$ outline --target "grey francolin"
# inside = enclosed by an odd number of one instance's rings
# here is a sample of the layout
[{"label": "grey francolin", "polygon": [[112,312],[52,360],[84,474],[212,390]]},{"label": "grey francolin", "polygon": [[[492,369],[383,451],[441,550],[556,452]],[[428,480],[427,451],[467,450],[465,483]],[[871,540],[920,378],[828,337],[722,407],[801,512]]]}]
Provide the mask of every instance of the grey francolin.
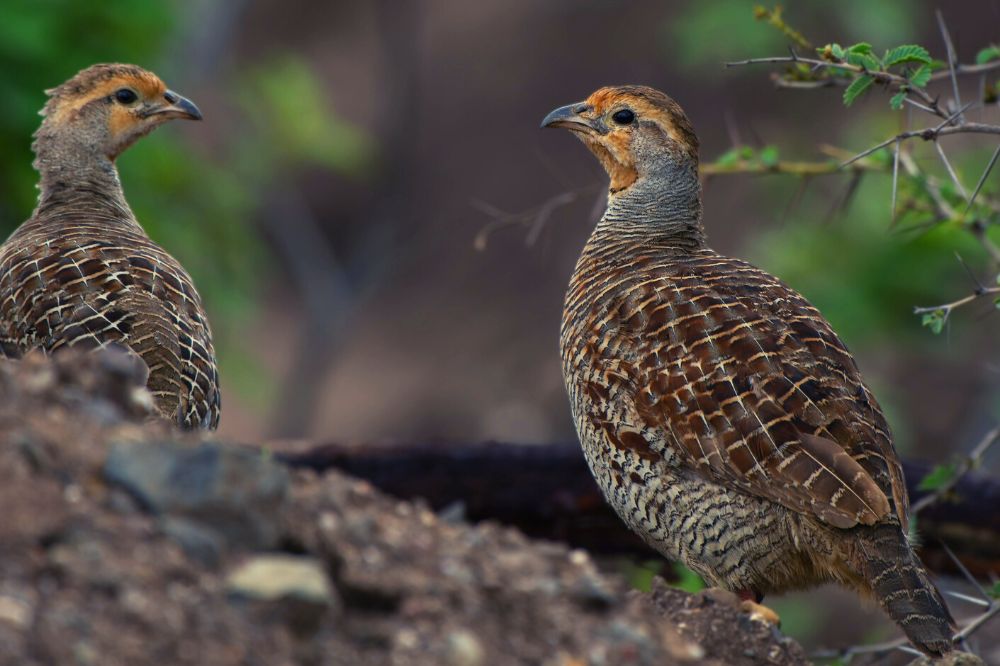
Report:
[{"label": "grey francolin", "polygon": [[148,368],[148,387],[161,414],[182,428],[216,428],[220,412],[218,375],[209,325],[200,298],[183,266],[149,238],[126,203],[114,161],[130,145],[166,121],[177,118],[202,119],[196,105],[168,89],[156,75],[132,65],[104,64],[89,67],[53,90],[42,112],[44,118],[34,138],[35,166],[40,175],[38,204],[33,213],[0,248],[0,355],[14,359],[35,348],[51,354],[65,347],[102,348],[112,345],[121,346],[140,356]]},{"label": "grey francolin", "polygon": [[764,595],[836,581],[878,602],[918,649],[933,656],[953,650],[954,623],[940,595],[906,539],[908,498],[888,424],[848,350],[817,309],[779,279],[745,262],[718,254],[706,245],[698,170],[698,138],[680,106],[666,95],[644,86],[600,88],[585,101],[556,109],[544,119],[543,126],[569,129],[592,151],[611,177],[607,209],[584,247],[567,292],[561,330],[562,367],[576,426],[589,466],[609,502],[628,525],[663,555],[683,562],[711,583],[758,602]]}]

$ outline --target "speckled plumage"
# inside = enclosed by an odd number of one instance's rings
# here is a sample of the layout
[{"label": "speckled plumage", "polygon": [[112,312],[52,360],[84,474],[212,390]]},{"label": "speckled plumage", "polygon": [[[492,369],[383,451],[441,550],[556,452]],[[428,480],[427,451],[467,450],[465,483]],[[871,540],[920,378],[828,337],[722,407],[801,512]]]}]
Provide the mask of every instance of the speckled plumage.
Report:
[{"label": "speckled plumage", "polygon": [[[147,384],[161,413],[182,428],[215,428],[219,422],[220,404],[217,369],[208,321],[192,281],[180,264],[146,235],[125,200],[113,160],[134,141],[171,117],[201,118],[194,106],[169,90],[152,74],[132,65],[96,65],[53,90],[35,141],[36,165],[41,177],[39,203],[32,215],[0,248],[0,355],[16,359],[33,348],[53,353],[66,346],[97,348],[119,344],[140,356],[150,371]],[[135,91],[137,100],[124,105],[113,96],[123,87]]]},{"label": "speckled plumage", "polygon": [[[555,110],[542,124],[572,129],[598,157],[613,177],[608,207],[582,252],[567,292],[561,334],[563,370],[574,418],[588,463],[610,504],[633,530],[666,556],[683,561],[710,582],[750,597],[836,581],[876,599],[919,648],[934,655],[950,650],[953,623],[943,601],[905,539],[907,496],[888,426],[851,355],[821,314],[803,297],[776,278],[740,260],[725,257],[707,247],[701,224],[701,193],[697,173],[697,137],[677,103],[649,87],[627,86],[599,90],[585,102]],[[613,118],[625,108],[635,117],[624,125]]]}]

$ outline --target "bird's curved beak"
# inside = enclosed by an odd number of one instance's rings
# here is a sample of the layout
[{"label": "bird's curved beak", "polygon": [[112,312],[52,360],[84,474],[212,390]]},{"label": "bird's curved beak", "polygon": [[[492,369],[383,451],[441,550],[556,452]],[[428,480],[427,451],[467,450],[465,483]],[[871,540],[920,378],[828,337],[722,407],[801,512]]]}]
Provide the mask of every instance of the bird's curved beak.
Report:
[{"label": "bird's curved beak", "polygon": [[164,103],[153,105],[143,113],[143,117],[150,117],[155,116],[165,120],[167,119],[178,118],[194,120],[200,120],[204,117],[198,108],[194,103],[172,91],[169,90],[164,93],[163,97]]},{"label": "bird's curved beak", "polygon": [[542,121],[541,127],[565,128],[574,131],[589,133],[600,132],[600,128],[595,123],[594,119],[586,117],[587,113],[593,110],[593,106],[580,102],[560,107],[550,112]]}]

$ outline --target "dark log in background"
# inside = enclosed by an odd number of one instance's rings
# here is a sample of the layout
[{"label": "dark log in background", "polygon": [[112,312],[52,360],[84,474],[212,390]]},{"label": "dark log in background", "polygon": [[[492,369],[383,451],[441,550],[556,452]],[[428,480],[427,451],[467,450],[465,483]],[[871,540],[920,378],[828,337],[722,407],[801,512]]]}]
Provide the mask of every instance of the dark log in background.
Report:
[{"label": "dark log in background", "polygon": [[[436,511],[456,509],[469,521],[492,520],[517,527],[531,537],[561,541],[599,555],[627,555],[639,558],[655,558],[659,556],[629,531],[604,501],[576,443],[524,445],[491,442],[471,444],[435,442],[361,446],[327,444],[301,450],[276,452],[276,457],[292,467],[322,471],[333,468],[366,480],[384,492],[402,499],[422,498]],[[945,543],[974,575],[981,577],[1000,571],[1000,479],[981,473],[967,473],[946,497],[922,511],[916,519],[922,543],[920,554],[929,568],[940,573],[957,574],[957,568],[941,544]],[[931,463],[903,461],[911,503],[928,494],[916,487],[932,467]]]}]

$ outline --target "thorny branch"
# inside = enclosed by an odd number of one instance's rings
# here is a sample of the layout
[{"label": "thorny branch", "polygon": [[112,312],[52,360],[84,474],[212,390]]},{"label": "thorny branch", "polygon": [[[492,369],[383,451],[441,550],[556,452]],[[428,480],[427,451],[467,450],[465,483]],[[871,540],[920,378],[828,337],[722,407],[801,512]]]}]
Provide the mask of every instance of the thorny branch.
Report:
[{"label": "thorny branch", "polygon": [[[924,103],[923,109],[944,118],[945,113],[939,106],[939,102],[923,89],[912,86],[905,77],[889,72],[874,71],[836,59],[825,60],[800,56],[794,53],[789,56],[763,57],[725,63],[726,68],[763,64],[798,64],[809,65],[814,69],[827,69],[871,76],[878,83],[888,86],[890,91],[898,92],[905,88],[907,92],[916,94]],[[1000,60],[979,64],[965,64],[955,63],[952,71],[940,71],[931,75],[930,83],[953,77],[968,75],[981,75],[1000,70]],[[810,89],[820,87],[849,84],[852,79],[845,77],[830,77],[821,79],[805,80],[791,80],[775,77],[775,84],[781,87]]]},{"label": "thorny branch", "polygon": [[[759,64],[800,64],[809,65],[816,69],[830,69],[841,70],[857,74],[865,74],[870,76],[878,83],[888,86],[893,91],[899,91],[904,87],[918,95],[929,108],[937,109],[937,101],[922,89],[910,87],[907,79],[900,75],[889,72],[882,72],[870,70],[858,65],[852,65],[842,60],[834,58],[827,60],[799,56],[793,52],[791,56],[757,58],[724,63],[727,68]],[[837,79],[830,78],[816,81],[791,82],[808,84],[800,87],[816,87],[817,82],[823,85],[833,85],[837,83]]]},{"label": "thorny branch", "polygon": [[[845,159],[839,166],[853,173],[853,185],[861,171],[885,171],[889,166],[881,161],[865,162],[868,158],[892,146],[892,189],[891,216],[895,225],[901,166],[908,177],[908,182],[921,192],[928,201],[924,202],[913,196],[906,204],[906,210],[928,213],[933,217],[929,226],[945,221],[958,221],[981,245],[995,268],[1000,267],[1000,250],[987,233],[990,226],[1000,225],[1000,201],[981,192],[1000,155],[1000,144],[995,150],[970,195],[940,142],[941,137],[959,134],[983,134],[1000,136],[1000,125],[967,121],[965,113],[982,105],[982,97],[962,105],[959,90],[959,76],[980,75],[1000,70],[1000,59],[975,65],[959,63],[950,34],[941,13],[937,11],[936,17],[947,54],[947,68],[930,75],[925,83],[949,80],[952,98],[943,103],[939,96],[932,96],[922,85],[915,85],[907,76],[887,71],[878,71],[862,64],[853,64],[838,56],[842,53],[828,47],[820,50],[821,58],[803,57],[792,51],[790,56],[751,59],[727,63],[727,67],[761,64],[781,64],[811,67],[810,74],[822,71],[833,75],[804,81],[795,80],[793,75],[777,77],[780,83],[789,87],[816,87],[820,85],[849,84],[865,76],[893,92],[904,94],[901,101],[940,120],[933,126],[903,131]],[[784,173],[802,176],[824,175],[837,172],[826,163],[781,162],[768,165],[744,161],[733,164],[708,166],[706,172],[712,175],[740,173]],[[914,139],[931,141],[957,196],[945,193],[941,181],[919,168],[906,146]],[[985,287],[977,282],[975,292],[940,306],[915,308],[915,312],[924,316],[924,323],[939,331],[952,310],[986,296],[993,297],[1000,295],[1000,287]]]},{"label": "thorny branch", "polygon": [[940,328],[948,319],[953,310],[957,308],[970,303],[984,296],[1000,296],[1000,287],[985,287],[980,285],[970,294],[951,302],[935,306],[914,307],[914,314],[923,315],[933,315],[934,318],[940,320],[941,324],[935,327]]}]

